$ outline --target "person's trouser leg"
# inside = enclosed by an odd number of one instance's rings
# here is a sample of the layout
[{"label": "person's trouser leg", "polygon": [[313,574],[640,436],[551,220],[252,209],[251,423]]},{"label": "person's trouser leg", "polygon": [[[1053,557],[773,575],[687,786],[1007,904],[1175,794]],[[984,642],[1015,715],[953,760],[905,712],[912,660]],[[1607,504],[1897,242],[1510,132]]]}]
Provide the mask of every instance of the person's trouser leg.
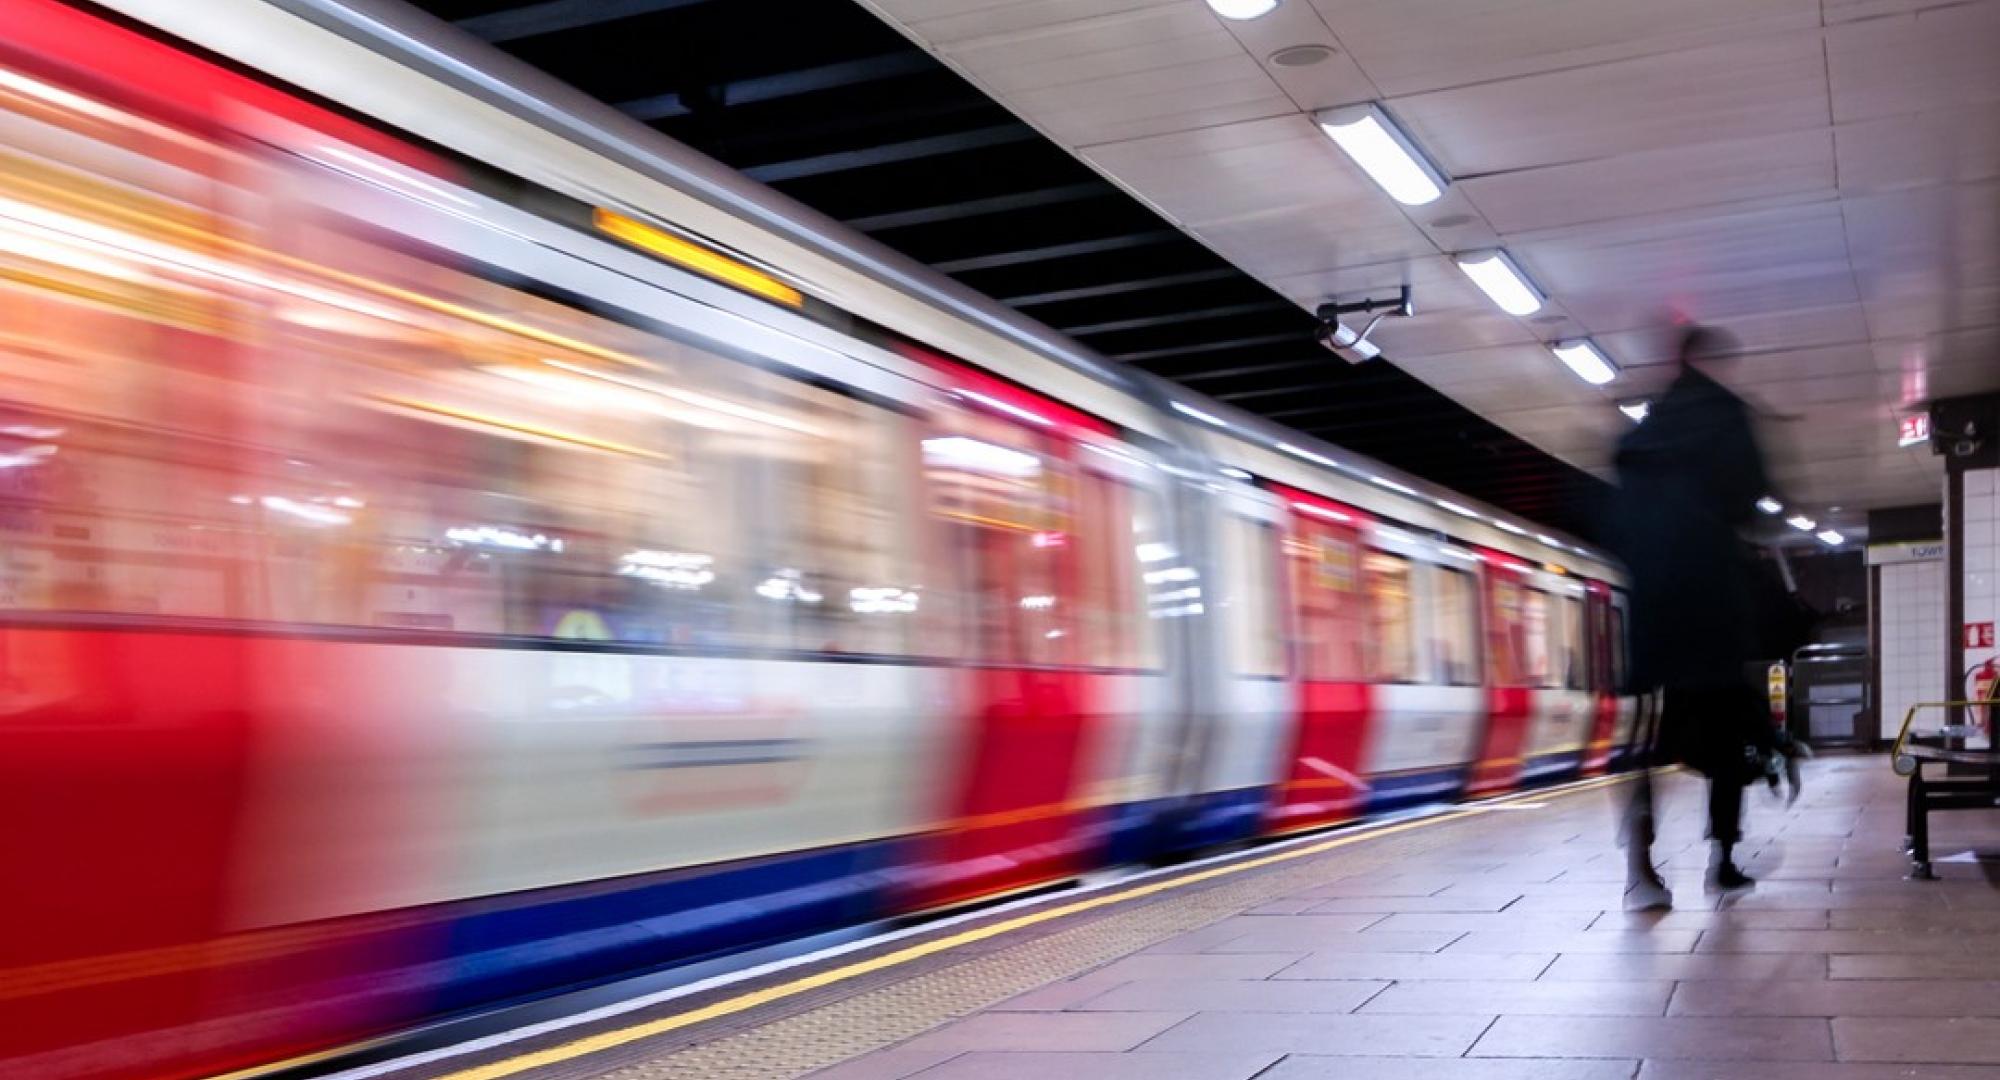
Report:
[{"label": "person's trouser leg", "polygon": [[1740,839],[1740,822],[1744,785],[1734,777],[1721,772],[1709,780],[1709,822],[1711,835],[1720,848],[1724,861],[1728,861],[1732,850]]},{"label": "person's trouser leg", "polygon": [[1651,848],[1656,837],[1655,795],[1652,770],[1661,758],[1656,734],[1652,745],[1637,748],[1636,772],[1621,827],[1621,838],[1625,846],[1628,863],[1628,886],[1657,882],[1657,875],[1651,862]]},{"label": "person's trouser leg", "polygon": [[1650,850],[1655,838],[1654,796],[1650,762],[1641,762],[1631,790],[1622,825],[1622,839],[1627,847],[1628,861],[1635,870],[1650,869]]}]

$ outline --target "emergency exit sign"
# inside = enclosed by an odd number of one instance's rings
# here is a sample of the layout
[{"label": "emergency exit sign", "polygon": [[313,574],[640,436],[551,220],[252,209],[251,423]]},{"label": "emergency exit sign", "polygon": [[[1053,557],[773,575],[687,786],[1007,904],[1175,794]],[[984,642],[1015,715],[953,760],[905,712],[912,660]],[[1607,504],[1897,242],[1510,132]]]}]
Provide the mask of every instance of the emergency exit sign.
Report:
[{"label": "emergency exit sign", "polygon": [[1964,624],[1964,638],[1963,643],[1965,648],[1992,648],[1995,644],[1995,623],[1991,621]]},{"label": "emergency exit sign", "polygon": [[1898,443],[1899,447],[1908,447],[1928,442],[1930,438],[1929,418],[1926,412],[1900,418]]}]

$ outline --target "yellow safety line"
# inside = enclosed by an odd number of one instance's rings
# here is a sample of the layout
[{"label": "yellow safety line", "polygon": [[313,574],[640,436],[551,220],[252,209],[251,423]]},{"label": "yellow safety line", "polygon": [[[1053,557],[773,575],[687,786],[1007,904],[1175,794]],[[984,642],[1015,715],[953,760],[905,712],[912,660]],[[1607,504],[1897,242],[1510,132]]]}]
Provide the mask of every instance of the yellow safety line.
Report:
[{"label": "yellow safety line", "polygon": [[1560,790],[1519,793],[1475,803],[1446,814],[1349,833],[1320,842],[1017,916],[729,998],[698,1009],[595,1034],[563,1044],[442,1075],[435,1080],[496,1080],[612,1049],[747,1010],[1031,926],[1101,908],[1427,826],[1463,819],[1480,813],[1482,805],[1531,795],[1543,798],[1565,797],[1629,779],[1632,774],[1582,782]]}]

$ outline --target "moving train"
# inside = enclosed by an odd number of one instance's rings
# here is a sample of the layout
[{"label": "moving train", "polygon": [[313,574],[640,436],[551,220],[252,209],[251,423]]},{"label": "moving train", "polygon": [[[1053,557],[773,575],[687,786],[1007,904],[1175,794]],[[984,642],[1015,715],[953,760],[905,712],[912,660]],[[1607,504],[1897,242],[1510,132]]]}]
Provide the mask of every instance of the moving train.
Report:
[{"label": "moving train", "polygon": [[[1620,694],[1625,604],[1615,567],[1587,549],[1134,372],[1126,372],[549,87],[528,106],[405,60],[436,43],[335,20],[333,3],[110,4],[124,15],[44,0],[0,0],[0,860],[0,1077],[195,1077],[258,1067],[449,1016],[874,919],[945,910],[1074,879],[1085,871],[1333,825],[1421,803],[1486,796],[1622,767],[1647,731],[1643,702]],[[279,56],[286,85],[243,68]]]}]

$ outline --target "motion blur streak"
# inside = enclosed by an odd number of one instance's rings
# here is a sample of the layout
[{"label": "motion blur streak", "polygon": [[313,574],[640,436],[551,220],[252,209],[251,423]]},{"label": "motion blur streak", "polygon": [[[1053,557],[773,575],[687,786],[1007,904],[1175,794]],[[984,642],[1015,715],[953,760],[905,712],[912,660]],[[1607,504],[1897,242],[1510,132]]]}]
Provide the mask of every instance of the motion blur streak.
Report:
[{"label": "motion blur streak", "polygon": [[[1270,453],[1193,407],[1230,465],[1117,430],[1097,417],[1150,409],[1107,382],[1065,404],[864,324],[731,257],[476,161],[447,158],[54,0],[0,0],[0,823],[0,1077],[193,1078],[319,1052],[445,1017],[829,929],[1036,888],[1102,865],[1316,827],[1408,805],[1611,770],[1644,735],[1645,705],[1616,696],[1624,609],[1605,565],[1462,513],[1420,530],[1429,503],[1401,482],[1356,483],[1319,450]],[[1189,422],[1160,407],[1155,430],[1185,433]]]}]

